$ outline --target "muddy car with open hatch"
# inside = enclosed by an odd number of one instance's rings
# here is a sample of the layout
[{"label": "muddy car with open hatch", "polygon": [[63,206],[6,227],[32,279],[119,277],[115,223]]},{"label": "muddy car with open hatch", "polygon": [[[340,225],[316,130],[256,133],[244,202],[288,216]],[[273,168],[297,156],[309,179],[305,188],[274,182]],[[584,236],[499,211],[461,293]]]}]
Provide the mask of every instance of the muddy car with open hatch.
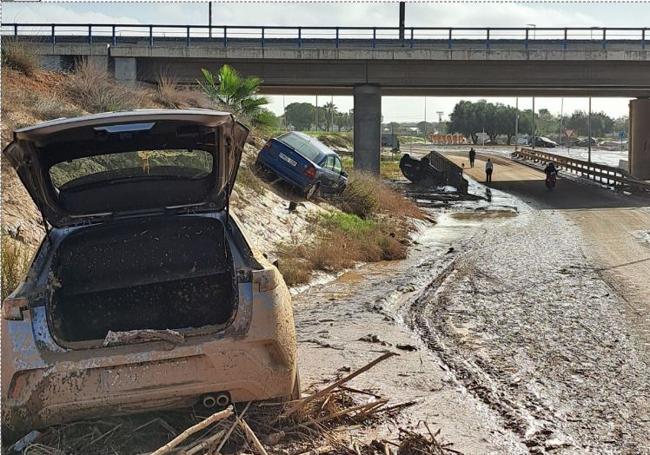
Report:
[{"label": "muddy car with open hatch", "polygon": [[299,395],[294,321],[289,293],[279,271],[251,248],[227,206],[248,131],[229,114],[203,110],[160,110],[101,114],[52,121],[18,130],[4,153],[50,226],[24,282],[2,304],[2,435],[6,443],[35,428],[89,417],[195,405],[216,407],[239,401],[292,398]]}]

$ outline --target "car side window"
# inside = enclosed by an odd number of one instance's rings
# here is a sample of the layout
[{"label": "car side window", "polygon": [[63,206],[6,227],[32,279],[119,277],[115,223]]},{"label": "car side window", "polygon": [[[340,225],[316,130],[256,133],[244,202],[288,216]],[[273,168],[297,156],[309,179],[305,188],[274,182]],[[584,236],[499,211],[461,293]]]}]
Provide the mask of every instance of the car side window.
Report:
[{"label": "car side window", "polygon": [[324,167],[329,170],[333,170],[334,168],[334,157],[330,155],[329,157],[328,155],[324,164]]},{"label": "car side window", "polygon": [[339,174],[341,173],[342,169],[342,165],[340,159],[337,157],[333,157],[334,161],[333,167],[333,171]]}]

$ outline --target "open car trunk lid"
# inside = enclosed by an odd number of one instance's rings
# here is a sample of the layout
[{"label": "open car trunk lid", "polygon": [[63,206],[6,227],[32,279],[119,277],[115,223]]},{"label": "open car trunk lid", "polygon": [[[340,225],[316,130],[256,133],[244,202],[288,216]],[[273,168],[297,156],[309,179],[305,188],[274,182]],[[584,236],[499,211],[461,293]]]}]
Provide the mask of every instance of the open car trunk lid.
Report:
[{"label": "open car trunk lid", "polygon": [[219,211],[226,207],[235,180],[248,130],[230,114],[202,109],[186,110],[141,110],[129,112],[96,114],[70,119],[54,120],[14,131],[14,139],[3,152],[15,169],[34,201],[50,224],[61,227],[123,214],[165,211]]}]

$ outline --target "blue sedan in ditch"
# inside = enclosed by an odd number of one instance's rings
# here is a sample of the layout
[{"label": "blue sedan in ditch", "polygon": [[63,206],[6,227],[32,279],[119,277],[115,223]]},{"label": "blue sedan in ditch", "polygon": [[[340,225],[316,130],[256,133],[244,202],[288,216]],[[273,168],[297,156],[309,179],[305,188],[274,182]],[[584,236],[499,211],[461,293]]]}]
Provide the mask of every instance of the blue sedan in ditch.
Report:
[{"label": "blue sedan in ditch", "polygon": [[283,180],[295,187],[308,199],[319,193],[340,193],[346,188],[348,174],[343,170],[341,160],[338,154],[316,139],[300,132],[290,132],[268,141],[259,153],[257,159],[257,166],[264,170],[271,171]]}]

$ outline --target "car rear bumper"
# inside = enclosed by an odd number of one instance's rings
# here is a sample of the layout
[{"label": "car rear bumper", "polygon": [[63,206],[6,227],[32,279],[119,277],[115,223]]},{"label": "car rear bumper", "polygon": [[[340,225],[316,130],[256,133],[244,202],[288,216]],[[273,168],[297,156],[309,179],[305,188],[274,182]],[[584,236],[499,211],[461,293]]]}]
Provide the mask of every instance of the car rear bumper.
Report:
[{"label": "car rear bumper", "polygon": [[236,339],[207,336],[175,346],[160,342],[51,354],[39,354],[24,327],[33,325],[27,316],[24,321],[3,321],[2,404],[2,432],[4,441],[16,439],[32,429],[87,418],[187,406],[197,403],[201,395],[227,392],[233,402],[290,397],[296,375],[295,333],[289,295],[284,285],[255,299],[253,315],[247,335]]},{"label": "car rear bumper", "polygon": [[260,163],[275,173],[279,177],[288,183],[304,191],[313,184],[304,176],[300,176],[296,173],[292,173],[287,170],[287,168],[276,159],[268,156],[264,153],[260,153],[258,158]]}]

